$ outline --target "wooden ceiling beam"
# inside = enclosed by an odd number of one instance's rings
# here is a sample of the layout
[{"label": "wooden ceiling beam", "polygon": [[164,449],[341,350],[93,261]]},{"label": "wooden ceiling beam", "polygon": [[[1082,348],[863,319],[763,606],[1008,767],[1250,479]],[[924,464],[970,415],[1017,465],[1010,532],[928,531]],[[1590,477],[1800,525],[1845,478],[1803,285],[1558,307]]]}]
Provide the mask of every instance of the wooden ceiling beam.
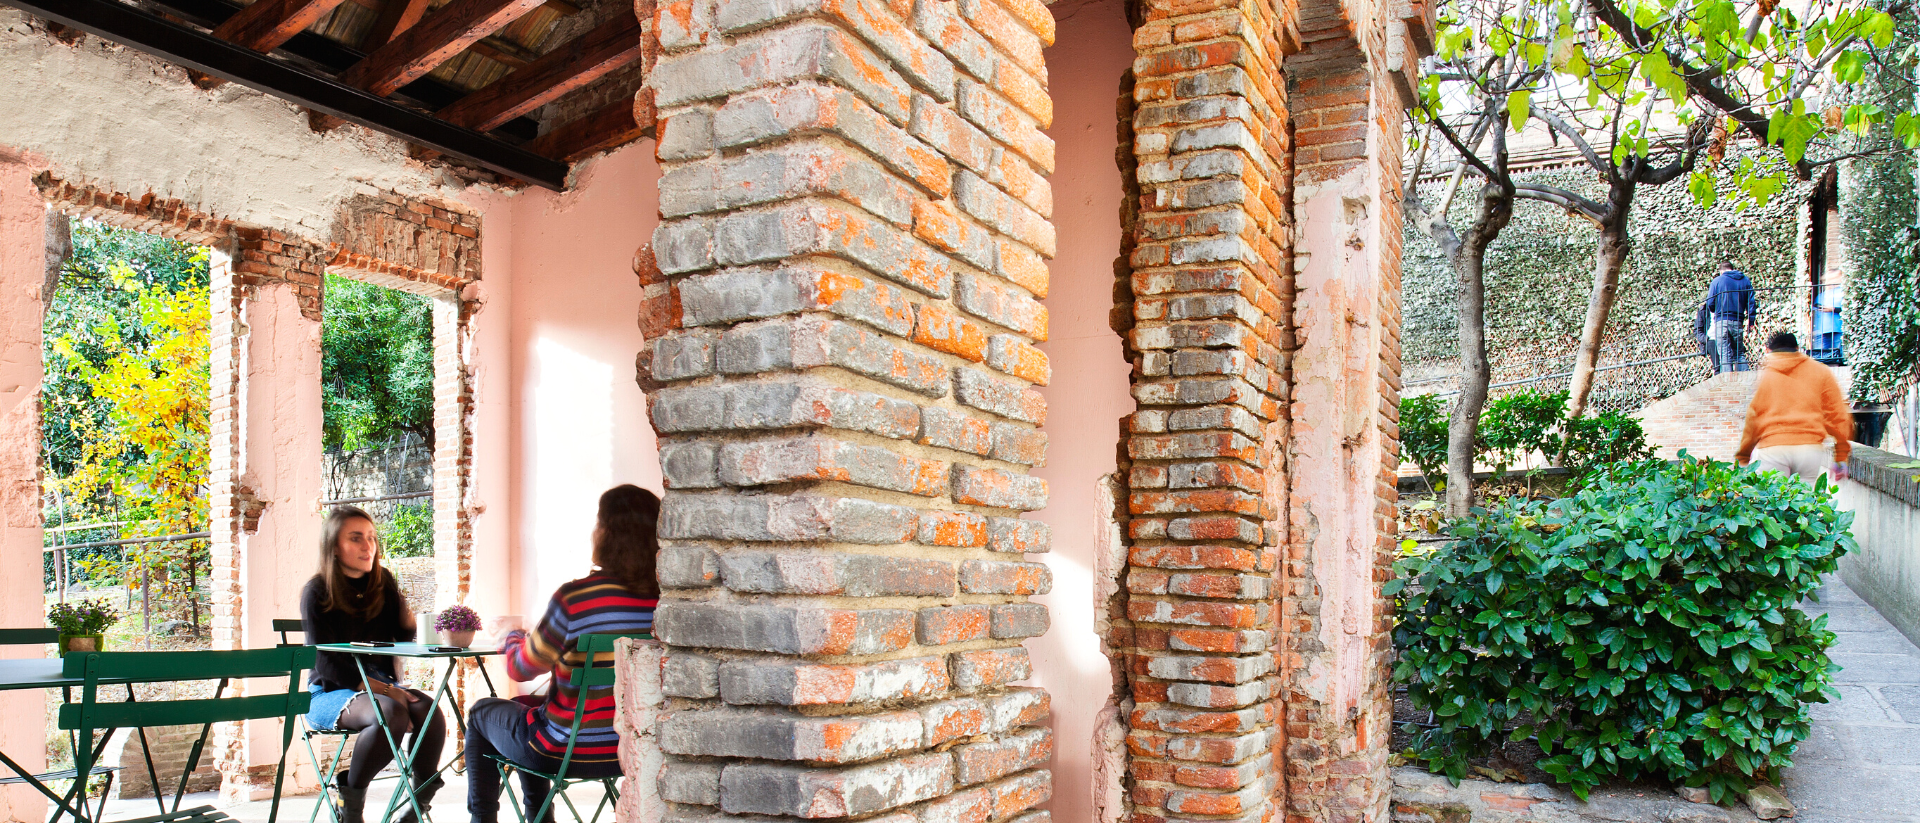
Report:
[{"label": "wooden ceiling beam", "polygon": [[213,35],[246,48],[264,53],[272,51],[315,23],[318,19],[338,6],[343,0],[258,0],[251,5],[245,7],[213,29]]},{"label": "wooden ceiling beam", "polygon": [[543,0],[454,0],[389,42],[376,49],[364,59],[341,74],[339,81],[383,97],[430,72],[480,39],[497,31],[540,4]]},{"label": "wooden ceiling beam", "polygon": [[428,7],[428,0],[388,0],[381,9],[374,25],[362,40],[361,49],[370,51],[385,45],[420,21]]},{"label": "wooden ceiling beam", "polygon": [[633,15],[621,14],[603,24],[438,112],[438,116],[457,125],[486,132],[637,60],[641,55],[641,32],[638,20]]},{"label": "wooden ceiling beam", "polygon": [[625,144],[651,133],[655,127],[655,108],[650,91],[644,89],[632,100],[619,100],[592,113],[556,127],[523,147],[531,153],[570,163],[592,153]]}]

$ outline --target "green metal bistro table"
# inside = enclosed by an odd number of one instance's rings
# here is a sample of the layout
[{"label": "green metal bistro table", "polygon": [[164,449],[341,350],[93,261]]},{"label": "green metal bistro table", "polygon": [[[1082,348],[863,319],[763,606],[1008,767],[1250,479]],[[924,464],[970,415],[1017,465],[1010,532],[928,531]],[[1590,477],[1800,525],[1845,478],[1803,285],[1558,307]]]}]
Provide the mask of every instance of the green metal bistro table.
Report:
[{"label": "green metal bistro table", "polygon": [[[428,716],[437,711],[444,698],[449,695],[452,676],[461,659],[499,655],[499,649],[471,647],[452,651],[434,651],[445,646],[408,642],[381,646],[362,646],[349,643],[319,644],[314,647],[319,651],[352,654],[364,684],[367,678],[362,655],[447,661],[438,686],[432,693]],[[414,791],[416,769],[413,759],[421,739],[416,733],[413,747],[403,752],[376,700],[373,705],[377,723],[395,755],[394,762],[399,772],[400,787],[390,797],[381,821],[390,820],[404,798],[422,823],[431,823],[426,809],[421,806]],[[445,764],[432,764],[431,774],[437,774],[463,761],[461,750],[457,750]],[[463,740],[466,729],[463,711],[455,700],[451,706]],[[498,695],[485,666],[480,664],[479,670],[490,695]]]},{"label": "green metal bistro table", "polygon": [[[63,675],[63,661],[59,659],[25,658],[0,660],[0,691],[61,688],[66,702],[71,702],[70,689],[84,686],[84,677],[68,677]],[[77,821],[87,821],[84,798],[78,793],[87,781],[76,777],[73,786],[64,797],[55,793],[31,771],[24,768],[4,752],[0,752],[0,764],[11,770],[21,781],[41,792],[55,804],[57,811],[49,823],[57,823],[63,815],[72,814]],[[103,752],[114,730],[109,730],[94,748],[94,752]],[[112,683],[128,685],[128,699],[133,700],[132,683],[141,681],[117,680]],[[71,751],[78,751],[79,740],[71,734],[74,747]],[[154,780],[156,800],[160,799],[159,783]],[[152,757],[147,760],[151,769]],[[143,747],[147,744],[142,734]]]}]

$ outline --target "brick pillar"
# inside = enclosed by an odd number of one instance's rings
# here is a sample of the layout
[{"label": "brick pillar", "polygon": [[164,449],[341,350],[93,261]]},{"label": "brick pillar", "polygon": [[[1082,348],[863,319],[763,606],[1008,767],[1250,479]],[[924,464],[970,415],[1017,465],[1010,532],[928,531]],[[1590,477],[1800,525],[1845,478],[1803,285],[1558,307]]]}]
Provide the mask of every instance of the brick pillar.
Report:
[{"label": "brick pillar", "polygon": [[1287,100],[1279,69],[1286,9],[1259,2],[1152,2],[1143,4],[1144,22],[1136,29],[1132,126],[1138,201],[1132,224],[1130,353],[1136,364],[1134,395],[1139,403],[1126,440],[1130,544],[1126,616],[1108,645],[1123,654],[1134,706],[1129,723],[1131,821],[1270,820],[1279,807],[1281,727],[1274,643],[1277,551],[1285,507],[1288,295]]},{"label": "brick pillar", "polygon": [[449,293],[432,295],[432,330],[434,353],[434,420],[435,443],[432,474],[437,609],[464,602],[471,586],[473,500],[468,499],[472,489],[472,417],[474,409],[473,376],[471,368],[473,337],[468,321],[479,302],[462,299],[462,295]]},{"label": "brick pillar", "polygon": [[1361,47],[1378,54],[1382,30],[1351,31],[1340,9],[1302,15],[1303,51],[1288,60],[1296,151],[1292,206],[1297,234],[1293,315],[1298,342],[1293,361],[1292,433],[1286,450],[1293,473],[1286,547],[1288,588],[1281,602],[1288,731],[1287,766],[1288,820],[1385,821],[1390,784],[1385,763],[1390,732],[1391,600],[1380,595],[1394,556],[1399,383],[1401,98],[1396,83],[1412,81],[1408,62],[1396,71],[1368,70]]},{"label": "brick pillar", "polygon": [[1054,249],[1054,228],[1035,208],[1047,197],[1054,147],[1041,130],[1051,13],[1036,0],[685,0],[661,5],[656,19],[663,52],[650,78],[662,119],[661,225],[652,244],[669,293],[647,303],[673,312],[642,361],[666,482],[658,634],[667,647],[662,689],[674,702],[658,723],[659,744],[668,757],[659,796],[677,820],[710,814],[882,821],[1046,821],[1051,746],[1045,692],[1011,685],[1030,676],[1023,639],[1046,631],[1047,611],[1027,598],[1048,588],[1046,528],[1020,516],[1045,505],[1046,485],[1027,473],[1044,455],[1046,406],[1032,386],[1046,377],[1045,259]]},{"label": "brick pillar", "polygon": [[[45,626],[41,511],[39,387],[42,377],[42,276],[45,270],[47,207],[34,184],[30,168],[0,159],[0,444],[0,563],[11,571],[0,586],[0,626]],[[0,750],[8,753],[27,769],[44,768],[47,715],[44,695],[36,690],[0,694]],[[39,793],[26,786],[0,787],[0,820],[38,823],[46,818],[47,803]],[[40,647],[0,647],[0,657],[41,657]]]},{"label": "brick pillar", "polygon": [[[242,229],[225,249],[216,249],[211,262],[211,381],[210,452],[212,647],[218,649],[261,648],[279,642],[271,630],[271,619],[298,616],[298,592],[317,567],[318,531],[317,503],[321,499],[320,278],[329,253],[273,231]],[[214,748],[228,799],[258,798],[271,791],[273,765],[281,753],[279,724],[254,722],[243,731],[236,723],[222,726]],[[245,687],[285,690],[285,681],[262,681]]]}]

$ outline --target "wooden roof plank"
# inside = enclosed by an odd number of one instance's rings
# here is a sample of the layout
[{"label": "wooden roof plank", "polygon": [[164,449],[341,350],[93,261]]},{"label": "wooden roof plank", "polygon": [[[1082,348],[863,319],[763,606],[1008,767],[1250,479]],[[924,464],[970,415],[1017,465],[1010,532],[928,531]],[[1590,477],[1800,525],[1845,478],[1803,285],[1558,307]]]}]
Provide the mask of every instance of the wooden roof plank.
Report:
[{"label": "wooden roof plank", "polygon": [[592,113],[559,126],[524,146],[528,152],[569,163],[592,153],[621,145],[644,136],[653,130],[655,118],[651,94],[644,90],[632,100],[619,100]]},{"label": "wooden roof plank", "polygon": [[213,30],[212,35],[255,51],[270,52],[313,24],[340,4],[343,0],[258,0],[230,17]]},{"label": "wooden roof plank", "polygon": [[543,0],[455,0],[377,49],[340,75],[340,81],[382,97],[427,74],[480,39],[496,31],[541,4]]},{"label": "wooden roof plank", "polygon": [[642,53],[639,21],[631,15],[622,14],[438,112],[438,116],[452,123],[485,132],[556,99],[638,59]]}]

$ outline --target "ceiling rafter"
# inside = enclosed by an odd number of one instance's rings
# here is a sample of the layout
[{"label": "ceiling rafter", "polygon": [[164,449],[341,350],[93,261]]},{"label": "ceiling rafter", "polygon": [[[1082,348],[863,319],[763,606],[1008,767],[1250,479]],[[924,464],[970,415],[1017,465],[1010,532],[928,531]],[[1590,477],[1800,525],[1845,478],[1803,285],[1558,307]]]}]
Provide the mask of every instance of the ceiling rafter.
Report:
[{"label": "ceiling rafter", "polygon": [[257,0],[214,28],[212,35],[256,51],[270,52],[313,24],[344,0]]},{"label": "ceiling rafter", "polygon": [[363,49],[372,50],[384,45],[419,22],[427,10],[429,0],[389,0],[379,11],[376,21],[360,44]]},{"label": "ceiling rafter", "polygon": [[529,151],[544,156],[570,162],[590,154],[635,140],[652,132],[656,121],[650,95],[643,92],[633,100],[620,100],[575,120],[556,127],[527,145]]},{"label": "ceiling rafter", "polygon": [[427,74],[480,39],[504,27],[522,15],[541,4],[543,0],[455,0],[372,52],[338,77],[341,83],[363,89],[382,97]]},{"label": "ceiling rafter", "polygon": [[613,71],[637,61],[641,57],[640,26],[636,16],[621,14],[515,71],[438,112],[438,116],[452,123],[481,131],[487,131],[584,86]]}]

